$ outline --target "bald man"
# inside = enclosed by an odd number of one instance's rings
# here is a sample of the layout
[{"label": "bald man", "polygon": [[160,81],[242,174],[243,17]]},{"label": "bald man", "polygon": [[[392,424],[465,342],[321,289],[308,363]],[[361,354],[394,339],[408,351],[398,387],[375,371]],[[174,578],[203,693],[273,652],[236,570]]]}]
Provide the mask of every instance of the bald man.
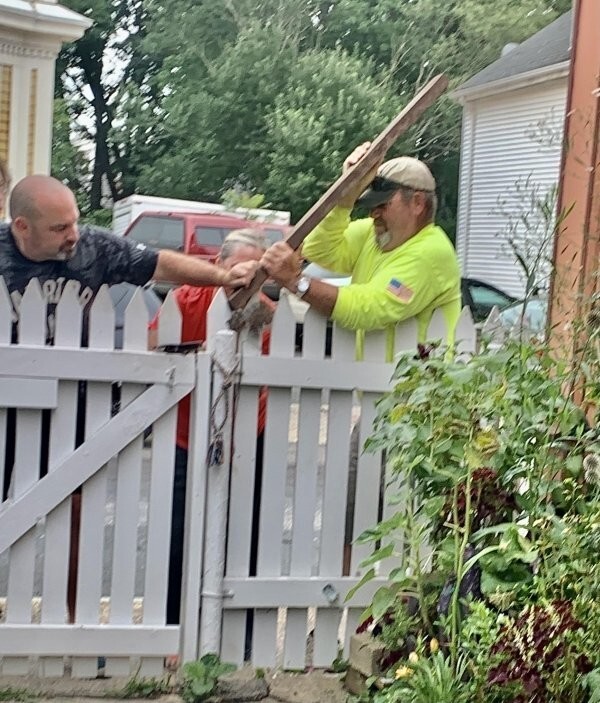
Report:
[{"label": "bald man", "polygon": [[237,287],[247,285],[252,278],[258,265],[253,260],[240,263],[229,270],[202,260],[169,250],[154,250],[134,241],[119,237],[97,227],[78,227],[79,212],[73,192],[57,179],[42,175],[33,175],[20,180],[12,190],[9,201],[10,224],[0,223],[0,270],[16,308],[27,285],[32,278],[38,278],[49,303],[57,302],[67,280],[75,280],[81,284],[80,297],[83,303],[88,302],[102,285],[124,282],[143,285],[152,279],[173,282],[179,284],[226,286]]}]

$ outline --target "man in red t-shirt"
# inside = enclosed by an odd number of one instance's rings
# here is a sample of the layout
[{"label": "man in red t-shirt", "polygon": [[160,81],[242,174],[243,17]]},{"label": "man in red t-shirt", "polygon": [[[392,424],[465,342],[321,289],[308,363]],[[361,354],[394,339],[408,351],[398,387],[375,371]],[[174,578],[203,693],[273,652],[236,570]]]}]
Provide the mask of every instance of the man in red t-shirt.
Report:
[{"label": "man in red t-shirt", "polygon": [[[167,606],[167,624],[179,624],[183,552],[183,543],[185,500],[189,440],[190,400],[189,394],[179,403],[177,425],[170,555]],[[218,289],[207,286],[197,287],[186,285],[177,289],[174,294],[182,315],[182,327],[181,342],[197,342],[202,345],[206,342],[206,321],[208,310]],[[225,239],[217,263],[227,270],[241,262],[253,260],[259,261],[268,246],[268,241],[258,229],[241,229],[230,232]],[[266,387],[260,391],[257,431],[258,440],[256,458],[254,508],[254,522],[258,520],[262,471],[262,439],[266,417]],[[149,348],[156,348],[157,342],[158,314],[149,324]],[[266,331],[262,337],[262,354],[267,354],[271,335]],[[262,301],[272,313],[276,305],[263,294]],[[251,572],[256,558],[251,555]]]}]

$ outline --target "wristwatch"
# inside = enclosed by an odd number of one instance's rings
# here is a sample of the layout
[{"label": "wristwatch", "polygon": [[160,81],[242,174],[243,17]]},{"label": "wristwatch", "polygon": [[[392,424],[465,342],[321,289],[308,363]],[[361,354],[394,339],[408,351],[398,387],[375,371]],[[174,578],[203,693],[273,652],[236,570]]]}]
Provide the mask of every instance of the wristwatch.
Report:
[{"label": "wristwatch", "polygon": [[311,279],[307,276],[300,276],[296,284],[296,290],[295,294],[298,298],[302,298],[308,291],[310,287],[311,283]]}]

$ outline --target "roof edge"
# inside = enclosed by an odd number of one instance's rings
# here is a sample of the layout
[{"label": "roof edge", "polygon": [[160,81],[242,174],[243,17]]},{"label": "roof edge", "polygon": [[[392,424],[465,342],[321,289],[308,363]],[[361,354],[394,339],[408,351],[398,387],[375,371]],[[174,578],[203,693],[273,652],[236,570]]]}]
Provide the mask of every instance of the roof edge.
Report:
[{"label": "roof edge", "polygon": [[462,104],[484,97],[491,95],[495,95],[516,89],[567,76],[569,72],[570,60],[566,60],[558,63],[500,79],[481,85],[463,89],[459,88],[450,93],[450,97],[456,101]]},{"label": "roof edge", "polygon": [[72,41],[80,38],[89,27],[93,24],[93,20],[60,5],[51,5],[61,11],[54,14],[40,12],[37,8],[37,3],[32,3],[31,9],[24,10],[19,8],[2,8],[2,25],[7,28],[35,35],[41,35],[60,41]]}]

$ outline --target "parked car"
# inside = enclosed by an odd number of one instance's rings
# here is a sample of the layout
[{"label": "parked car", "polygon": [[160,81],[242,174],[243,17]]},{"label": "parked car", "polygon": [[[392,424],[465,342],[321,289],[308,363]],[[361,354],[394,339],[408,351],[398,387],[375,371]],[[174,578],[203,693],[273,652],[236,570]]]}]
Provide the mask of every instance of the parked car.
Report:
[{"label": "parked car", "polygon": [[[461,278],[462,305],[470,307],[473,318],[476,323],[485,321],[493,308],[503,309],[516,302],[516,298],[506,293],[493,285],[472,278]],[[330,271],[314,263],[309,263],[304,270],[305,275],[321,279],[328,283],[339,287],[347,285],[352,281],[350,276]],[[297,321],[296,340],[296,347],[300,349],[302,342],[302,322],[309,304],[290,294],[289,301]],[[331,344],[331,322],[327,327],[326,350],[330,350]]]},{"label": "parked car", "polygon": [[[523,340],[535,338],[543,341],[545,337],[548,309],[548,299],[546,295],[537,295],[526,300],[520,300],[513,303],[499,312],[498,317],[491,329],[495,341],[499,341],[499,337],[506,337],[511,333],[523,331]],[[500,334],[496,331],[500,329]]]},{"label": "parked car", "polygon": [[485,321],[494,307],[497,307],[500,311],[518,300],[513,296],[488,283],[483,282],[479,280],[470,278],[461,278],[461,284],[462,304],[470,308],[474,322],[481,322]]},{"label": "parked car", "polygon": [[[250,227],[258,229],[264,233],[270,243],[283,239],[286,235],[289,227],[226,215],[185,212],[144,212],[137,217],[125,231],[124,236],[157,249],[170,249],[210,261],[214,261],[218,255],[226,235],[233,230]],[[153,286],[158,295],[164,297],[173,284],[162,282]]]}]

